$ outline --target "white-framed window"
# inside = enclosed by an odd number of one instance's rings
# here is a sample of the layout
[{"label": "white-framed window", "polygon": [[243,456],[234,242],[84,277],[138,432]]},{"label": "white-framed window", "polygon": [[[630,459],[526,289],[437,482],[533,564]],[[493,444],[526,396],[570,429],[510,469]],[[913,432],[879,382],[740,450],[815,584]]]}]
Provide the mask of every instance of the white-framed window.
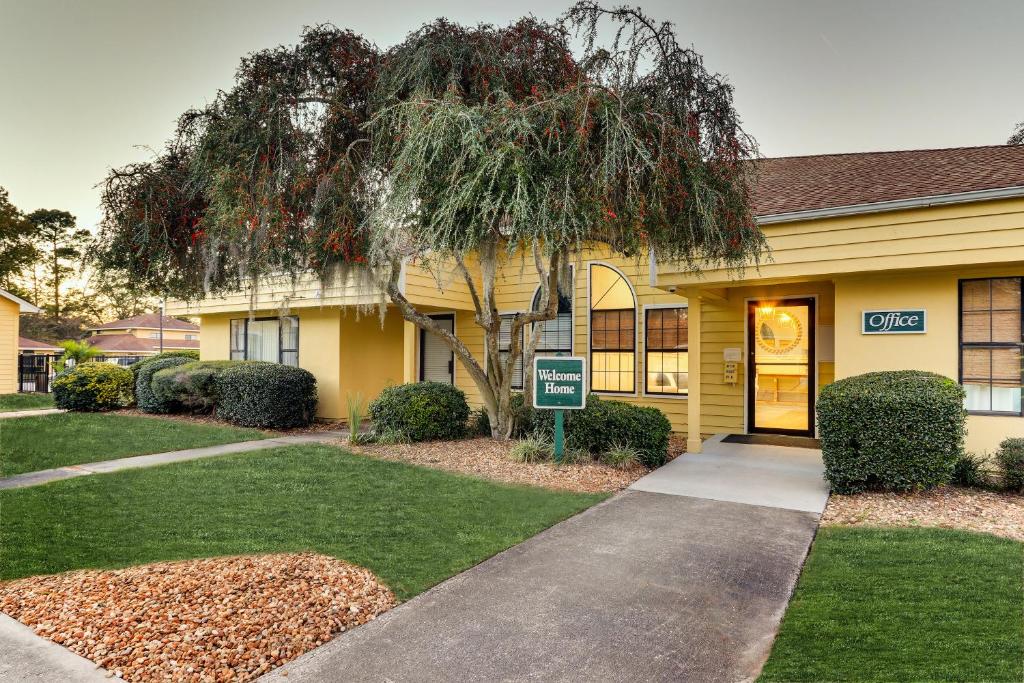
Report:
[{"label": "white-framed window", "polygon": [[230,320],[230,356],[232,360],[256,360],[281,363],[285,365],[298,366],[298,339],[299,321],[297,316],[284,316],[272,318],[259,318],[252,320],[246,318]]},{"label": "white-framed window", "polygon": [[1018,277],[960,280],[960,381],[966,393],[966,408],[970,413],[1022,416],[1022,399],[1024,344],[1022,278]]}]

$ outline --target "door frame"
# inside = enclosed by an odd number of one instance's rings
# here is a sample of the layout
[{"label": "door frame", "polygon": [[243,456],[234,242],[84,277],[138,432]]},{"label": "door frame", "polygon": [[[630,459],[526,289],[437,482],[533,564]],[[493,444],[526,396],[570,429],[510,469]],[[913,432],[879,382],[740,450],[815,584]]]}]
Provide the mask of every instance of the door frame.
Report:
[{"label": "door frame", "polygon": [[[424,328],[419,328],[420,332],[419,339],[419,349],[418,358],[419,362],[418,377],[418,381],[425,382],[425,335],[433,334]],[[455,312],[450,313],[430,314],[426,316],[435,320],[450,320],[452,323],[452,334],[455,335]],[[451,384],[454,386],[456,382],[456,361],[454,351],[449,349],[451,360],[449,361]]]},{"label": "door frame", "polygon": [[[816,433],[815,406],[818,378],[816,347],[818,329],[817,310],[817,296],[787,296],[750,298],[745,300],[746,308],[745,322],[746,332],[747,361],[745,401],[746,431],[750,433],[771,434],[814,437]],[[755,380],[756,375],[755,358],[756,349],[754,341],[754,314],[758,305],[769,302],[775,302],[782,305],[806,305],[808,309],[808,320],[811,327],[808,348],[808,397],[807,401],[808,421],[808,429],[802,430],[775,428],[757,428],[755,420],[756,397]]]}]

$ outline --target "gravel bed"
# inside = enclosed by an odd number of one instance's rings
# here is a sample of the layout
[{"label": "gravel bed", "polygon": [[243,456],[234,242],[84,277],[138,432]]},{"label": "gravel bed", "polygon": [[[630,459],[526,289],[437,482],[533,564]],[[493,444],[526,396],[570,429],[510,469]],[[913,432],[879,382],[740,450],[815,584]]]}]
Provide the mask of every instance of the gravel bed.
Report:
[{"label": "gravel bed", "polygon": [[305,553],[217,558],[147,565],[114,571],[87,570],[0,582],[0,610],[33,628],[36,633],[62,645],[129,681],[249,681],[346,631],[371,620],[395,605],[394,595],[368,570],[322,555]]},{"label": "gravel bed", "polygon": [[[508,455],[515,442],[509,441],[502,442],[487,438],[474,438],[455,441],[439,441],[394,445],[365,444],[357,445],[342,444],[347,450],[377,458],[404,462],[466,474],[507,483],[532,485],[578,492],[615,492],[625,488],[649,472],[642,466],[620,469],[598,464],[576,464],[556,465],[549,463],[523,463],[512,461]],[[673,457],[686,449],[683,441],[673,439],[669,457]]]},{"label": "gravel bed", "polygon": [[1024,499],[1022,495],[952,487],[941,487],[933,490],[917,493],[866,493],[854,495],[832,495],[821,519],[822,525],[855,526],[920,526],[959,529],[988,533],[1024,542]]}]

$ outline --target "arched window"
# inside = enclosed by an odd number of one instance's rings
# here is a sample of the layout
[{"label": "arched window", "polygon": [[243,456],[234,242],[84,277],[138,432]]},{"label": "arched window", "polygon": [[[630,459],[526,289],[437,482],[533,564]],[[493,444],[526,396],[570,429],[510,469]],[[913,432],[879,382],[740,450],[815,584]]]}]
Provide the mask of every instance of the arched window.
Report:
[{"label": "arched window", "polygon": [[626,279],[613,268],[599,264],[592,264],[590,270],[590,340],[591,390],[597,392],[624,392],[631,393],[635,391],[635,323],[636,305],[633,293]]}]

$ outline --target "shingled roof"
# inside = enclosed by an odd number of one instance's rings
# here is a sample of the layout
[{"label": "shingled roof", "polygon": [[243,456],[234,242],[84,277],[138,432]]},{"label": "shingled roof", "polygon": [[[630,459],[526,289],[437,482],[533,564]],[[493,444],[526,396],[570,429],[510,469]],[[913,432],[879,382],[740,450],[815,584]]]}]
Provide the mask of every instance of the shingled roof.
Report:
[{"label": "shingled roof", "polygon": [[[101,324],[87,329],[93,330],[104,329],[158,329],[160,325],[160,316],[156,313],[145,313],[125,319]],[[167,316],[163,316],[163,329],[171,329],[195,331],[200,329],[198,325]]]},{"label": "shingled roof", "polygon": [[762,161],[754,191],[755,213],[760,217],[798,212],[878,203],[1024,186],[1024,145],[1010,146],[997,146],[857,153],[771,158]]},{"label": "shingled roof", "polygon": [[[105,334],[88,337],[84,341],[94,347],[106,352],[134,352],[147,353],[158,351],[160,347],[159,339],[148,339],[138,338],[130,334]],[[163,344],[164,349],[199,349],[199,340],[191,340],[169,339],[165,338]]]}]

